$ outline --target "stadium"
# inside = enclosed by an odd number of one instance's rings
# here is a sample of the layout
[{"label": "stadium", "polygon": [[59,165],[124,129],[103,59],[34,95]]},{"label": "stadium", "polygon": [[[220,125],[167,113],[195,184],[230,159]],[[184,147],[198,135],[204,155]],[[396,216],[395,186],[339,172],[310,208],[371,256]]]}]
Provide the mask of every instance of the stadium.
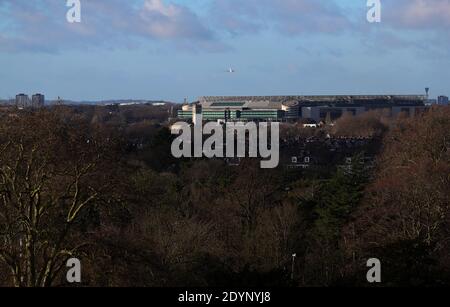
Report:
[{"label": "stadium", "polygon": [[373,110],[384,110],[389,116],[396,116],[402,113],[412,116],[425,110],[426,95],[370,95],[340,96],[208,96],[200,97],[198,101],[193,103],[184,105],[178,113],[178,119],[191,120],[197,114],[202,114],[204,120],[209,121],[297,121],[303,119],[313,120],[319,122],[328,118],[334,120],[346,114],[357,115]]}]

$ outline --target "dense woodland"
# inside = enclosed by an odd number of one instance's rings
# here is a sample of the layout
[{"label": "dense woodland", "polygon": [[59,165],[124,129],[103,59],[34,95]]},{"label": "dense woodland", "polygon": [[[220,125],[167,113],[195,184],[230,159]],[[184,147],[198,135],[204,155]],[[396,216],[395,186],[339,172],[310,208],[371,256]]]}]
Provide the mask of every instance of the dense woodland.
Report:
[{"label": "dense woodland", "polygon": [[[366,286],[367,258],[379,258],[383,264],[383,286],[450,286],[450,108],[436,107],[415,118],[388,119],[375,112],[358,117],[344,117],[326,131],[312,131],[293,124],[283,129],[284,136],[328,133],[339,136],[376,136],[382,139],[374,170],[368,171],[356,158],[351,168],[331,170],[319,176],[284,169],[264,170],[259,168],[259,161],[245,159],[239,167],[233,167],[220,160],[175,160],[170,153],[171,135],[168,129],[166,111],[150,107],[131,107],[124,110],[110,110],[106,107],[77,107],[56,106],[50,109],[35,111],[3,110],[0,115],[0,286],[70,286],[65,279],[67,258],[78,257],[82,264],[82,286]],[[292,267],[292,254],[298,255]]]}]

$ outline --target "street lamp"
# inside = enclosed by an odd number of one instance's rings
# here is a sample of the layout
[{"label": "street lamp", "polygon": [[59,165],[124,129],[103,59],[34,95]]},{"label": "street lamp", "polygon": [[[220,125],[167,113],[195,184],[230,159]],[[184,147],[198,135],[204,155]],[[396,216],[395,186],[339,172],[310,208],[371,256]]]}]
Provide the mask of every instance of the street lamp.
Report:
[{"label": "street lamp", "polygon": [[294,273],[295,263],[295,259],[297,255],[295,254],[296,253],[292,254],[292,268],[291,275],[291,279],[294,280]]}]

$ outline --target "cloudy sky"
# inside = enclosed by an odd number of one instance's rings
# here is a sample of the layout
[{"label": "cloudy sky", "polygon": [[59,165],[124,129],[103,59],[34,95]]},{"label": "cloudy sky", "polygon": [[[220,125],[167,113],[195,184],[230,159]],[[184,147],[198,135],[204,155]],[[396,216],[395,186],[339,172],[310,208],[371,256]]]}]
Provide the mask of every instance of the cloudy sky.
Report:
[{"label": "cloudy sky", "polygon": [[[66,0],[0,0],[0,98],[9,98],[20,92],[44,92],[49,100],[61,95],[64,99],[95,100],[116,98],[159,99],[182,101],[185,96],[190,100],[202,95],[349,94],[422,94],[426,86],[432,87],[432,95],[450,94],[450,0],[382,0],[382,23],[372,25],[366,21],[367,0],[81,0],[82,10],[81,23],[69,24],[66,19]],[[230,66],[237,71],[232,74],[226,72]]]}]

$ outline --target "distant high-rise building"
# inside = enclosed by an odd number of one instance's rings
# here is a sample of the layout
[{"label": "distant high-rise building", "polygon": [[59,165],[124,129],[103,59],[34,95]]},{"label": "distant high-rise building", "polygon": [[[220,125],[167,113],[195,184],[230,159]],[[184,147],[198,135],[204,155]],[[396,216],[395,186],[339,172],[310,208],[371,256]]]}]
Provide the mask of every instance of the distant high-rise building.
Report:
[{"label": "distant high-rise building", "polygon": [[449,105],[449,97],[447,96],[439,96],[437,101],[439,105]]},{"label": "distant high-rise building", "polygon": [[34,108],[42,108],[45,104],[45,96],[41,94],[36,94],[32,96],[32,101],[31,106]]},{"label": "distant high-rise building", "polygon": [[24,108],[28,107],[29,103],[29,99],[28,95],[22,94],[18,94],[17,96],[16,94],[16,99],[15,104],[16,102],[16,107],[20,108]]}]

